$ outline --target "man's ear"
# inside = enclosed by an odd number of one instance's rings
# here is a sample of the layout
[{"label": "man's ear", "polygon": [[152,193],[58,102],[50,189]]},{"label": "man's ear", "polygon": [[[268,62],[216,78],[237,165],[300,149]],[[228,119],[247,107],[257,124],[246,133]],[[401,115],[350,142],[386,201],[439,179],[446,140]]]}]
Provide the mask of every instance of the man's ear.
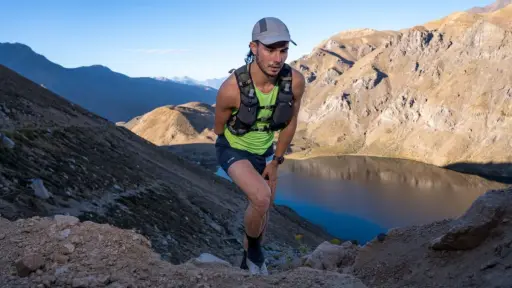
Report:
[{"label": "man's ear", "polygon": [[253,54],[256,55],[257,53],[258,44],[255,42],[253,41],[249,43],[249,46]]}]

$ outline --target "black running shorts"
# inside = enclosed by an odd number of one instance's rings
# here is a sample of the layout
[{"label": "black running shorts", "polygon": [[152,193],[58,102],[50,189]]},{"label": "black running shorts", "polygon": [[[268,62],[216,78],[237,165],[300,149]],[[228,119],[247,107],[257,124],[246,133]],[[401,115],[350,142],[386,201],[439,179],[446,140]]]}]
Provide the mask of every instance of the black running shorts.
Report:
[{"label": "black running shorts", "polygon": [[274,153],[273,145],[271,145],[263,155],[259,155],[251,153],[247,151],[242,150],[231,147],[224,135],[219,135],[217,139],[215,144],[217,161],[221,168],[228,174],[228,170],[229,166],[239,160],[246,159],[250,161],[250,162],[259,174],[262,174],[265,168],[268,161],[270,161]]}]

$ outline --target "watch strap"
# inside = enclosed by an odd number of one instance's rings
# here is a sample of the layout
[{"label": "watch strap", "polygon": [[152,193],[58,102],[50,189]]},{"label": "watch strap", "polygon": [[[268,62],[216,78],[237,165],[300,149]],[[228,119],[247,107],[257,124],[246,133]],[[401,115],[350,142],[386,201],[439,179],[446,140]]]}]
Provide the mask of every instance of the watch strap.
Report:
[{"label": "watch strap", "polygon": [[282,164],[284,161],[284,156],[278,156],[274,155],[273,158],[273,160],[276,160],[278,164]]}]

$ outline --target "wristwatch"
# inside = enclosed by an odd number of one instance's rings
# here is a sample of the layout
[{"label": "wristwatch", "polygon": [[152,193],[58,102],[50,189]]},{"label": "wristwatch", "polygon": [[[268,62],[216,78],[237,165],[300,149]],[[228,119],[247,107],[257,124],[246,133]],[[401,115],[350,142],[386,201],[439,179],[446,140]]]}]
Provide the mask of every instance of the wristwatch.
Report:
[{"label": "wristwatch", "polygon": [[276,157],[278,156],[274,155],[273,158],[273,160],[276,160],[278,164],[279,165],[283,163],[285,159],[283,156]]}]

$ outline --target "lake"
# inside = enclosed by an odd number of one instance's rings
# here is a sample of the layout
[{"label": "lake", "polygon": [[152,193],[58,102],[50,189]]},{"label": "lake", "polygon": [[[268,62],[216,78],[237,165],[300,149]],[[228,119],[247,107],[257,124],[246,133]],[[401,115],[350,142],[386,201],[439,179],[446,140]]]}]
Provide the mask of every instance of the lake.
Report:
[{"label": "lake", "polygon": [[[385,233],[389,228],[428,223],[437,220],[456,217],[462,214],[478,196],[490,189],[503,187],[503,184],[487,180],[477,176],[465,174],[414,161],[374,157],[356,156],[340,156],[338,157],[325,157],[303,160],[287,160],[280,168],[275,203],[289,207],[308,220],[322,227],[336,237],[346,240],[356,240],[361,244],[370,240],[380,233]],[[220,168],[216,174],[230,179]]]}]

